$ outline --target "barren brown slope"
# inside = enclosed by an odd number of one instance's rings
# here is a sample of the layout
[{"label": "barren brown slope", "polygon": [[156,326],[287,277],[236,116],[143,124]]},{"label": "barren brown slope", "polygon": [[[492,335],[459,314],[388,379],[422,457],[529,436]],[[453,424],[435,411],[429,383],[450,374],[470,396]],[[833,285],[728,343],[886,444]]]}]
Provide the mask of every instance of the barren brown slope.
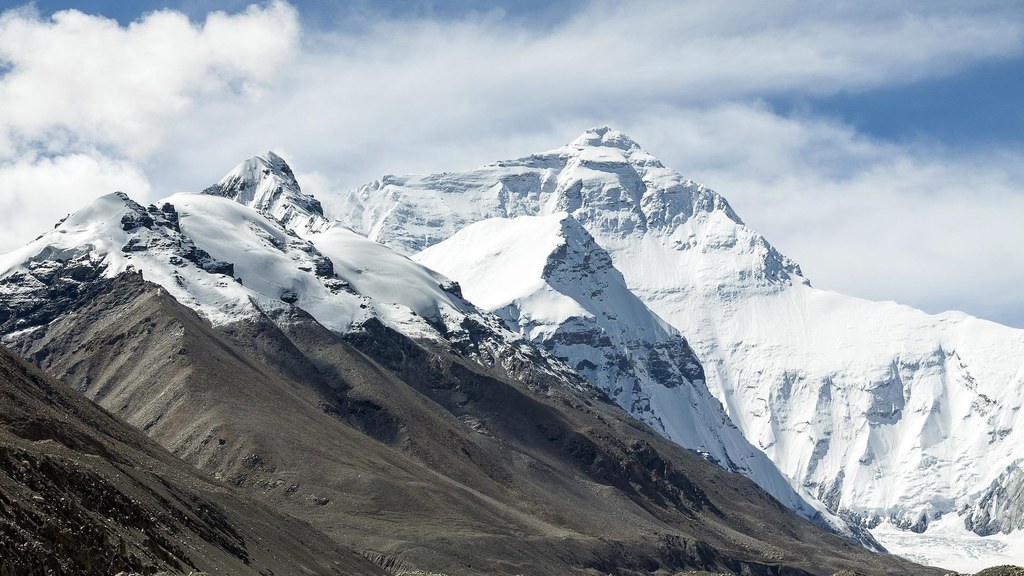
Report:
[{"label": "barren brown slope", "polygon": [[342,548],[307,524],[273,511],[225,487],[213,483],[131,427],[0,347],[0,574],[114,574],[123,571],[150,573],[158,570],[179,573],[201,571],[228,574],[375,574],[381,571],[364,558]]},{"label": "barren brown slope", "polygon": [[844,568],[868,574],[932,573],[900,559],[874,555],[795,516],[743,477],[731,474],[654,434],[594,392],[582,394],[525,365],[485,369],[450,350],[427,348],[373,322],[344,342],[297,308],[287,317],[245,322],[215,330],[160,289],[127,274],[105,291],[19,343],[21,350],[195,465],[311,522],[322,530],[391,566],[461,574],[665,573],[689,567],[762,574],[830,574]]}]

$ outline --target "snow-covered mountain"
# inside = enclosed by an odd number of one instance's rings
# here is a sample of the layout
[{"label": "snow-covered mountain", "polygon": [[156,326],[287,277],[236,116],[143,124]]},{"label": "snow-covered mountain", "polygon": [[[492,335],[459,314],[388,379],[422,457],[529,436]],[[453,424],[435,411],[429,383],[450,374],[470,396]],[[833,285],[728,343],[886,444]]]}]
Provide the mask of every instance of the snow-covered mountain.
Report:
[{"label": "snow-covered mountain", "polygon": [[[68,301],[100,292],[108,281],[134,269],[217,326],[257,317],[286,323],[292,306],[301,308],[337,335],[358,332],[375,320],[423,345],[435,345],[487,366],[531,366],[579,390],[591,390],[559,357],[624,406],[667,436],[755,479],[779,500],[811,517],[815,513],[789,484],[813,494],[833,510],[904,543],[890,528],[924,530],[931,524],[988,534],[1021,529],[1021,406],[1024,402],[1024,332],[953,313],[933,316],[891,303],[874,303],[812,288],[797,266],[746,225],[719,194],[679,176],[618,131],[594,128],[565,147],[465,173],[385,178],[353,192],[341,201],[340,221],[327,217],[318,201],[302,192],[286,162],[272,154],[250,158],[202,194],[179,194],[146,208],[120,193],[102,197],[22,249],[0,256],[0,331],[6,339],[31,339],[33,331],[57,318]],[[441,274],[463,280],[467,299],[456,284]]]},{"label": "snow-covered mountain", "polygon": [[[729,422],[716,399],[708,406],[703,370],[684,338],[647,308],[628,288],[608,255],[574,218],[563,212],[547,216],[527,216],[510,219],[494,218],[467,226],[452,237],[415,255],[413,259],[459,282],[464,296],[476,305],[499,315],[509,327],[543,346],[609,393],[620,405],[668,437],[711,455],[729,467],[734,467],[719,430]],[[695,415],[688,409],[682,414],[665,410],[680,403],[702,405]],[[683,394],[685,398],[664,401],[656,397],[660,394]],[[697,419],[708,419],[698,426]]]},{"label": "snow-covered mountain", "polygon": [[675,442],[701,453],[727,469],[747,475],[789,507],[814,517],[813,497],[799,496],[770,460],[750,444],[725,413],[720,402],[708,391],[700,363],[681,334],[649,310],[629,289],[608,255],[573,217],[562,211],[548,216],[524,216],[512,219],[494,218],[470,225],[446,240],[415,255],[413,259],[459,282],[466,299],[502,318],[510,328],[543,347],[610,395],[619,405]]},{"label": "snow-covered mountain", "polygon": [[483,363],[525,363],[582,386],[583,380],[561,363],[551,361],[489,314],[483,314],[460,297],[458,285],[393,251],[323,217],[318,201],[302,193],[286,163],[274,154],[248,159],[203,194],[177,194],[146,208],[119,191],[102,197],[60,222],[55,228],[24,247],[0,256],[0,333],[10,340],[53,320],[70,297],[97,293],[106,282],[127,271],[141,272],[146,280],[161,285],[178,301],[196,310],[216,326],[266,314],[279,316],[296,304],[333,332],[346,334],[374,318],[412,339],[453,347]]},{"label": "snow-covered mountain", "polygon": [[[165,288],[175,299],[202,314],[216,326],[265,315],[284,319],[290,306],[298,306],[334,333],[347,334],[374,318],[408,337],[453,349],[481,363],[532,367],[579,388],[588,381],[611,395],[619,404],[687,448],[697,450],[727,469],[747,475],[791,509],[845,532],[847,526],[802,490],[794,488],[777,467],[745,439],[707,389],[700,364],[683,338],[630,293],[608,256],[578,222],[566,215],[536,222],[541,228],[523,231],[528,237],[546,230],[544,243],[528,245],[526,259],[508,262],[514,277],[519,266],[539,266],[535,278],[549,290],[523,293],[533,304],[500,310],[498,316],[481,312],[463,298],[459,285],[420,264],[325,217],[318,201],[302,192],[286,162],[272,153],[247,159],[203,194],[178,194],[147,208],[120,192],[104,196],[25,247],[0,257],[0,311],[0,332],[8,339],[21,337],[53,319],[60,310],[52,307],[63,296],[97,293],[106,281],[132,269]],[[570,366],[539,352],[528,341],[537,342]]]},{"label": "snow-covered mountain", "polygon": [[[707,384],[748,439],[762,450],[792,479],[819,497],[831,510],[855,516],[870,528],[885,523],[920,532],[941,515],[963,514],[969,528],[983,531],[1020,529],[1019,507],[1005,505],[1004,494],[1018,484],[1024,443],[1024,332],[956,313],[932,315],[890,302],[872,302],[813,288],[798,267],[742,221],[722,196],[671,171],[619,131],[599,127],[588,131],[565,147],[460,173],[382,178],[346,195],[341,201],[341,219],[370,238],[410,255],[443,241],[470,223],[488,219],[568,213],[585,228],[622,274],[627,287],[650,309],[684,334],[703,364]],[[475,269],[452,270],[452,275],[469,279],[482,272]]]},{"label": "snow-covered mountain", "polygon": [[[619,366],[623,393],[642,418],[687,441],[724,466],[745,472],[802,515],[838,524],[840,520],[808,504],[779,471],[743,438],[703,383],[701,368],[682,337],[631,294],[608,254],[576,220],[563,211],[554,217],[511,222],[544,234],[547,248],[511,264],[539,267],[535,279],[579,322],[574,326],[542,324],[543,299],[517,303],[516,322],[479,310],[462,297],[457,283],[323,216],[318,202],[302,193],[283,160],[269,155],[248,160],[205,194],[179,194],[146,208],[120,192],[101,197],[25,247],[0,257],[0,334],[35,362],[57,373],[210,473],[222,475],[255,495],[300,511],[306,520],[350,536],[361,531],[347,514],[366,510],[378,532],[361,542],[383,564],[398,566],[394,554],[447,566],[454,563],[438,551],[459,548],[458,567],[485,560],[505,573],[521,573],[520,559],[538,553],[548,573],[566,573],[549,558],[594,570],[740,567],[752,573],[857,569],[879,574],[906,571],[902,560],[876,555],[800,519],[750,482],[663,438],[632,418],[563,362],[523,338],[548,346],[563,337],[595,337],[597,341],[550,348],[586,372],[586,360]],[[464,518],[466,540],[433,542],[438,519]],[[590,377],[610,390],[618,389],[604,371],[591,370]],[[528,315],[537,322],[524,335],[508,330]],[[674,403],[671,413],[641,409]],[[384,485],[395,473],[409,481]],[[401,486],[395,501],[386,486]],[[297,509],[295,491],[306,491]],[[323,435],[310,443],[310,429]]]}]

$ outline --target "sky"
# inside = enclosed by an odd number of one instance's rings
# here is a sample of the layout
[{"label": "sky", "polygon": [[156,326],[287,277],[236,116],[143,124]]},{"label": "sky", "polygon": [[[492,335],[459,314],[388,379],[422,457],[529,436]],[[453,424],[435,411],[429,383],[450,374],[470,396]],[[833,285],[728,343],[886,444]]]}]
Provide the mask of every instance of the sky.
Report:
[{"label": "sky", "polygon": [[329,207],[341,193],[386,174],[456,171],[559,147],[592,126],[611,125],[627,134],[671,168],[722,193],[746,222],[799,264],[814,286],[876,300],[893,300],[933,312],[953,309],[1024,328],[1024,95],[1024,2],[1007,1],[705,2],[678,0],[619,2],[596,0],[489,2],[472,0],[312,2],[43,0],[30,4],[0,1],[0,253],[24,244],[100,194],[120,189],[144,203],[178,192],[203,190],[244,158],[272,149],[289,160],[301,184]]}]

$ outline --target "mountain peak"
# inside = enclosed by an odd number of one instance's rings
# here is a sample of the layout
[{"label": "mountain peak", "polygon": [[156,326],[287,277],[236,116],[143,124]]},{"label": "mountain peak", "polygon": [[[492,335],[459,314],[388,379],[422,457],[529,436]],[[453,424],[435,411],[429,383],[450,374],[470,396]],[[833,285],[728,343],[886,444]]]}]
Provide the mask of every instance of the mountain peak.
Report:
[{"label": "mountain peak", "polygon": [[313,196],[303,193],[291,168],[283,158],[270,150],[266,154],[249,157],[229,172],[216,184],[204,190],[203,194],[226,197],[253,208],[264,215],[280,221],[288,228],[300,231],[308,231],[315,228],[321,228],[327,221],[324,217],[322,205]]},{"label": "mountain peak", "polygon": [[624,150],[639,149],[639,145],[632,139],[623,133],[608,126],[592,127],[587,130],[569,144],[569,147],[579,148],[592,147],[612,147]]}]

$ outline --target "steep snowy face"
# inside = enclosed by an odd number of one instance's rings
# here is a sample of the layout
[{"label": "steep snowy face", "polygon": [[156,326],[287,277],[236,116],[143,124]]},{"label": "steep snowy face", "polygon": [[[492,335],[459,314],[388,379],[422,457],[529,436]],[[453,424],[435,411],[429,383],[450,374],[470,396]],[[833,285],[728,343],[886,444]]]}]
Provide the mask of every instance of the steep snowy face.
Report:
[{"label": "steep snowy face", "polygon": [[574,218],[562,212],[547,216],[489,219],[467,226],[448,239],[415,255],[414,259],[459,282],[467,299],[504,319],[510,328],[540,345],[609,394],[620,406],[679,444],[699,452],[728,469],[739,472],[755,480],[786,505],[812,518],[820,512],[812,506],[813,498],[800,496],[767,457],[749,443],[724,412],[721,403],[707,389],[702,368],[683,336],[649,310],[628,288],[609,256]]},{"label": "steep snowy face", "polygon": [[675,389],[693,403],[708,402],[701,366],[683,337],[645,307],[629,290],[608,256],[578,222],[564,212],[548,216],[487,220],[468,226],[449,239],[413,256],[417,261],[459,282],[465,297],[483,309],[497,313],[514,330],[545,347],[604,390],[622,406],[664,434],[729,463],[729,453],[721,447],[717,430],[726,420],[716,399],[710,402],[719,409],[706,411],[710,421],[694,429],[693,412],[682,414],[662,413],[663,403],[652,402],[652,394]]},{"label": "steep snowy face", "polygon": [[998,533],[1008,534],[1024,528],[1024,467],[1021,461],[1010,467],[992,482],[990,486],[978,494],[960,511],[966,518],[966,526],[980,535],[990,535]]},{"label": "steep snowy face", "polygon": [[[716,375],[731,411],[752,442],[764,449],[780,466],[834,508],[851,510],[863,516],[870,526],[886,519],[901,527],[922,530],[936,517],[959,510],[1020,458],[1024,339],[1022,332],[954,313],[933,316],[893,303],[875,303],[795,285],[780,294],[753,296],[709,312],[678,309],[675,318],[680,323],[699,327],[704,336],[698,346],[713,361],[704,363],[708,372]],[[707,293],[699,302],[714,302]]]},{"label": "steep snowy face", "polygon": [[263,215],[276,219],[286,227],[299,233],[323,229],[328,223],[319,200],[303,193],[289,165],[280,157],[272,152],[263,155],[255,156],[240,163],[216,184],[204,190],[203,194],[225,197],[252,208]]},{"label": "steep snowy face", "polygon": [[[610,256],[629,288],[646,306],[684,334],[703,364],[707,385],[748,439],[767,453],[787,475],[826,502],[832,510],[852,513],[870,527],[885,521],[906,529],[922,530],[937,516],[976,509],[998,480],[1019,466],[1024,438],[1024,332],[954,313],[933,316],[895,303],[870,302],[812,288],[797,266],[746,225],[719,194],[675,174],[619,132],[603,128],[590,130],[563,148],[458,174],[387,177],[346,195],[341,216],[350,226],[387,245],[411,253],[449,237],[469,223],[485,219],[568,212]],[[1014,524],[987,519],[982,524],[1002,527]],[[989,507],[996,514],[1014,514],[1000,506]]]}]

